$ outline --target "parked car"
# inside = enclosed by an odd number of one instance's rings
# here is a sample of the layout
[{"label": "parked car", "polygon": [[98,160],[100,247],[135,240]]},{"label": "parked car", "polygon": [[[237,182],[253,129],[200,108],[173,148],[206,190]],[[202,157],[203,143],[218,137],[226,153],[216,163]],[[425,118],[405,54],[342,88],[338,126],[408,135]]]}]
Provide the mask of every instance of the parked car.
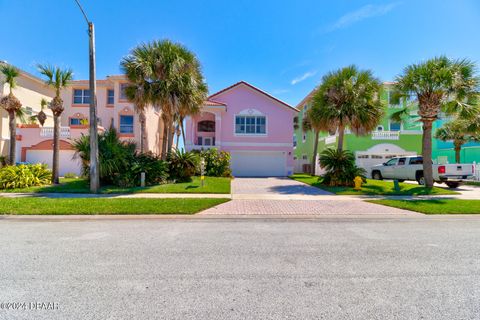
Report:
[{"label": "parked car", "polygon": [[[372,167],[371,175],[373,179],[379,180],[386,179],[395,179],[401,182],[406,180],[417,181],[420,185],[424,185],[425,183],[423,171],[423,158],[420,156],[406,156],[393,158],[383,164]],[[444,183],[450,188],[456,188],[465,180],[473,179],[474,175],[474,166],[470,164],[433,164],[433,178],[436,183]]]}]

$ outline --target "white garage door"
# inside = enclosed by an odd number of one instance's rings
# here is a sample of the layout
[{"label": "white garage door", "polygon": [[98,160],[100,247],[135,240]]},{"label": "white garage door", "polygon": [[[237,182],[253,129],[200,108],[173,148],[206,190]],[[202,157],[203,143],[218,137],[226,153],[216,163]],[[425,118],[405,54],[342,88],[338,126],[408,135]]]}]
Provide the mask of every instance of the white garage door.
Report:
[{"label": "white garage door", "polygon": [[260,176],[285,176],[287,171],[286,168],[286,152],[254,151],[231,151],[231,166],[233,175],[238,177],[247,176],[255,177]]},{"label": "white garage door", "polygon": [[[78,175],[81,173],[81,164],[79,160],[73,159],[74,151],[72,150],[60,150],[59,171],[60,177],[67,173],[74,173]],[[52,150],[27,150],[26,157],[26,162],[33,163],[42,163],[47,164],[51,169],[52,159],[53,155]]]}]

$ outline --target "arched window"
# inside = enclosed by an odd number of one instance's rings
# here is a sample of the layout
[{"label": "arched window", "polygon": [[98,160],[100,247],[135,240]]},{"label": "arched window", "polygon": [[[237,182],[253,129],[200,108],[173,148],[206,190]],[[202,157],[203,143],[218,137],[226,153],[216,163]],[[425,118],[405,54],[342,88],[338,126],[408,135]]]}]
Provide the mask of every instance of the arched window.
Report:
[{"label": "arched window", "polygon": [[215,132],[215,121],[205,120],[203,121],[198,122],[198,132]]}]

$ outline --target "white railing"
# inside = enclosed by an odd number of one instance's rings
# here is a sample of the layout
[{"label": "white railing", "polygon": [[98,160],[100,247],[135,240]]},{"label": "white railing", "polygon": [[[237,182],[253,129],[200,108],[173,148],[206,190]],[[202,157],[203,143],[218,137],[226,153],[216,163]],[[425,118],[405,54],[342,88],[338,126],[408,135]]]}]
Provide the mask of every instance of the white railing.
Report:
[{"label": "white railing", "polygon": [[329,137],[325,137],[325,144],[331,144],[336,142],[336,136],[327,136]]},{"label": "white railing", "polygon": [[474,168],[474,178],[476,181],[480,181],[480,164],[476,163],[473,164]]},{"label": "white railing", "polygon": [[372,139],[375,140],[399,140],[400,134],[400,132],[398,131],[374,131],[376,132],[372,132]]},{"label": "white railing", "polygon": [[[40,136],[43,137],[53,137],[54,133],[54,128],[52,127],[42,127],[40,132]],[[71,127],[60,127],[60,137],[63,138],[69,138],[71,137],[70,128]]]}]

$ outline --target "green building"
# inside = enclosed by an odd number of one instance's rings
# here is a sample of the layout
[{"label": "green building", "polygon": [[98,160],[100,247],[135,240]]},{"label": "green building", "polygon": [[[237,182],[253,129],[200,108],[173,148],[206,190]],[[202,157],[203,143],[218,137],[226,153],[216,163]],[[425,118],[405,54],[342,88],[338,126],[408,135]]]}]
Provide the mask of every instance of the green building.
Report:
[{"label": "green building", "polygon": [[[402,122],[395,122],[390,119],[391,114],[403,108],[414,101],[404,101],[399,104],[394,102],[390,99],[393,83],[385,82],[381,98],[386,108],[384,116],[376,130],[364,136],[356,136],[347,130],[345,134],[344,148],[353,152],[358,166],[365,168],[369,174],[372,166],[383,163],[389,159],[398,156],[414,155],[421,154],[422,136],[422,128],[421,123],[417,121],[417,112],[415,111]],[[295,147],[294,151],[295,167],[295,172],[307,172],[313,156],[314,135],[313,131],[303,132],[301,124],[306,113],[311,105],[311,101],[315,90],[314,90],[296,106],[300,111],[296,120],[297,126],[294,139]],[[436,161],[454,163],[454,152],[452,143],[433,140],[433,157]],[[466,144],[462,152],[462,162],[467,163],[480,162],[480,144]],[[318,147],[318,154],[326,148],[336,146],[337,136],[321,132]],[[443,124],[447,120],[437,120],[434,126],[434,131]],[[317,175],[320,169],[317,162]]]}]

